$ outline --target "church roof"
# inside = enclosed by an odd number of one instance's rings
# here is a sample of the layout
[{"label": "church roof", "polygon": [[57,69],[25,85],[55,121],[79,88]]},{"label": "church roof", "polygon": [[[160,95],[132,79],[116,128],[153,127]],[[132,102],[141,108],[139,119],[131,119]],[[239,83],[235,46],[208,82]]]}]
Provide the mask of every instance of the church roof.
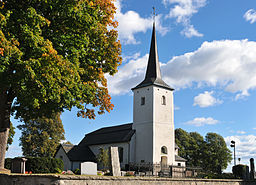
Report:
[{"label": "church roof", "polygon": [[91,161],[96,162],[96,158],[95,156],[88,146],[77,146],[77,145],[73,147],[67,154],[67,155],[71,162],[72,161],[82,161],[80,162]]},{"label": "church roof", "polygon": [[148,62],[147,69],[146,73],[145,78],[142,82],[132,89],[132,90],[147,86],[152,85],[153,85],[165,88],[171,90],[175,90],[172,88],[163,81],[161,77],[160,64],[159,65],[158,55],[157,44],[155,28],[155,22],[153,25],[152,37],[151,41],[150,52]]},{"label": "church roof", "polygon": [[[69,144],[60,144],[57,150],[57,151],[62,147],[70,161],[82,161],[80,162],[91,161],[96,162],[96,158],[95,156],[88,146],[81,146]],[[55,156],[57,153],[56,151]]]},{"label": "church roof", "polygon": [[175,142],[175,149],[181,149],[179,147]]},{"label": "church roof", "polygon": [[175,155],[175,161],[177,161],[186,162],[187,160],[177,155]]},{"label": "church roof", "polygon": [[127,142],[131,140],[131,138],[135,132],[136,131],[132,129],[132,123],[128,123],[130,124],[125,124],[116,126],[106,127],[99,129],[90,133],[86,134],[82,141],[79,144],[79,146],[92,145],[105,144],[112,143],[116,143]]}]

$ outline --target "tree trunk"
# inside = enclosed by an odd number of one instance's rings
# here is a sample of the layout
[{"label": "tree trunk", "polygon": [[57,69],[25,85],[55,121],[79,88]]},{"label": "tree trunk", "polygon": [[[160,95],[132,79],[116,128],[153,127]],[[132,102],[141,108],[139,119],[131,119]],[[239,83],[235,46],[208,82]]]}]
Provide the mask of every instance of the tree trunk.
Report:
[{"label": "tree trunk", "polygon": [[8,128],[4,131],[0,131],[0,172],[3,168],[4,170],[5,155],[6,151],[7,143],[9,132],[9,128]]},{"label": "tree trunk", "polygon": [[8,90],[2,90],[4,91],[0,92],[0,171],[4,171],[4,167],[6,148],[9,134],[10,124],[10,119],[11,107],[13,99],[14,99],[12,90],[10,89],[6,89]]}]

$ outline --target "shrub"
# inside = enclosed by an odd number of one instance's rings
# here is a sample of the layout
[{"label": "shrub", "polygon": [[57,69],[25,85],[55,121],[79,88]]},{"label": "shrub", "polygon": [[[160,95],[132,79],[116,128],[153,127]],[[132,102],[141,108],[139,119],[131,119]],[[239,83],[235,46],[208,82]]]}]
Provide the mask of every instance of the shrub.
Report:
[{"label": "shrub", "polygon": [[64,167],[63,161],[60,159],[51,158],[41,157],[29,157],[26,159],[28,159],[26,163],[26,171],[31,171],[34,173],[60,173],[63,171]]},{"label": "shrub", "polygon": [[61,174],[62,172],[63,171],[59,168],[55,168],[54,170],[55,172],[53,173],[56,173]]},{"label": "shrub", "polygon": [[3,166],[7,169],[11,170],[12,161],[11,160],[13,159],[9,158],[6,158],[5,161],[5,165]]},{"label": "shrub", "polygon": [[202,173],[198,173],[197,177],[196,175],[197,178],[212,179],[233,179],[236,177],[231,173],[224,173],[220,174],[210,173],[206,173],[200,172]]},{"label": "shrub", "polygon": [[237,165],[232,167],[232,171],[235,177],[237,178],[244,179],[249,178],[249,167],[246,165],[238,164],[240,165]]},{"label": "shrub", "polygon": [[102,171],[99,171],[98,170],[97,175],[102,176],[103,174],[103,172]]},{"label": "shrub", "polygon": [[72,172],[74,172],[74,174],[79,175],[81,174],[80,169],[76,168],[78,169],[76,169]]}]

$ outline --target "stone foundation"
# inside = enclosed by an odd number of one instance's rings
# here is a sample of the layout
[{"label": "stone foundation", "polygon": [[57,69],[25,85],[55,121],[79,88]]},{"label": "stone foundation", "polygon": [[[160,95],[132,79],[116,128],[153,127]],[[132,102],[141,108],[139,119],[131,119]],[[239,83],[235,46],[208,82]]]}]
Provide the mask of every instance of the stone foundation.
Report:
[{"label": "stone foundation", "polygon": [[20,175],[10,174],[12,175],[4,174],[0,174],[0,185],[256,185],[256,181],[246,181],[234,179],[196,179],[186,178],[188,179],[180,178],[162,178],[130,177],[112,177],[90,176],[86,176],[64,175]]}]

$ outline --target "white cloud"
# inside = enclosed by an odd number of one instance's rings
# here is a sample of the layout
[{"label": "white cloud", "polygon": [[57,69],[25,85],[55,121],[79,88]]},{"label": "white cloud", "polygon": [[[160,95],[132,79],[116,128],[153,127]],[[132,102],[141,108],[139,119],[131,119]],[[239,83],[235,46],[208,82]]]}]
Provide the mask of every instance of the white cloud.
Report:
[{"label": "white cloud", "polygon": [[203,85],[212,86],[221,85],[226,91],[234,93],[239,93],[239,96],[248,96],[250,89],[256,89],[256,42],[245,40],[223,40],[221,41],[204,42],[199,49],[190,53],[186,53],[183,55],[174,57],[164,66],[162,71],[166,82],[178,88],[183,87],[181,88],[191,86],[195,81],[199,87]]},{"label": "white cloud", "polygon": [[[162,75],[165,82],[176,89],[189,87],[193,85],[214,87],[215,86],[219,86],[226,91],[233,93],[240,97],[249,96],[249,90],[256,89],[256,42],[245,40],[222,40],[220,41],[204,42],[201,47],[194,51],[183,55],[173,57],[169,62],[161,64]],[[132,60],[119,67],[119,72],[113,77],[107,76],[110,92],[112,95],[128,93],[132,87],[134,87],[143,80],[145,74],[148,57],[148,54]]]},{"label": "white cloud", "polygon": [[207,0],[163,0],[163,2],[166,6],[169,5],[174,5],[170,10],[168,15],[167,18],[175,18],[177,23],[179,23],[183,24],[185,28],[184,29],[181,33],[187,37],[189,38],[194,36],[198,37],[202,37],[203,35],[196,30],[193,25],[190,24],[190,20],[194,13],[195,14],[196,14],[200,8],[205,6]]},{"label": "white cloud", "polygon": [[244,17],[246,21],[250,21],[250,22],[252,25],[255,21],[256,23],[256,11],[253,9],[249,9],[244,15]]},{"label": "white cloud", "polygon": [[122,63],[128,61],[132,59],[135,59],[139,58],[141,54],[139,53],[141,52],[136,52],[138,53],[135,53],[131,55],[126,55],[128,56],[124,55],[122,57]]},{"label": "white cloud", "polygon": [[212,106],[217,104],[221,104],[222,102],[221,100],[217,99],[216,98],[212,96],[213,92],[212,90],[211,92],[205,91],[204,93],[200,93],[199,95],[194,97],[194,104],[193,104],[194,106],[198,105],[200,107],[207,107]]},{"label": "white cloud", "polygon": [[131,88],[134,87],[140,83],[143,79],[145,74],[145,70],[147,63],[148,58],[149,54],[147,54],[139,58],[133,59],[132,59],[127,63],[120,68],[117,74],[113,75],[115,76],[106,75],[106,77],[108,81],[108,87],[109,91],[112,95],[116,95],[123,94],[130,92]]},{"label": "white cloud", "polygon": [[187,38],[190,38],[194,36],[199,37],[203,37],[203,34],[199,33],[194,27],[193,25],[189,25],[187,26],[182,30],[181,34],[185,35]]},{"label": "white cloud", "polygon": [[[144,32],[145,33],[148,29],[152,29],[152,17],[142,18],[137,12],[133,11],[128,11],[124,13],[122,13],[121,8],[121,0],[116,0],[115,5],[117,8],[115,18],[118,22],[118,27],[117,29],[119,34],[119,38],[123,43],[128,44],[135,44],[139,43],[135,38],[135,34],[140,32]],[[157,31],[159,31],[161,35],[164,35],[169,31],[168,28],[162,26],[161,21],[161,15],[156,16],[156,23]]]},{"label": "white cloud", "polygon": [[256,130],[256,128],[252,128],[255,130]]},{"label": "white cloud", "polygon": [[214,119],[211,117],[206,118],[204,117],[200,117],[198,118],[194,118],[193,120],[186,122],[186,124],[193,125],[198,127],[206,125],[214,125],[218,123],[219,123],[219,121]]},{"label": "white cloud", "polygon": [[[227,146],[230,146],[230,144],[232,140],[235,141],[236,149],[236,159],[241,158],[241,163],[245,164],[249,164],[249,159],[252,158],[256,158],[256,146],[255,144],[256,140],[256,136],[254,135],[241,135],[239,136],[231,136],[225,137],[225,139]],[[230,148],[232,151],[234,150]]]},{"label": "white cloud", "polygon": [[7,149],[6,156],[4,157],[8,158],[12,158],[20,156],[22,156],[22,152],[21,147],[13,145],[11,145],[10,147],[9,145],[8,151]]},{"label": "white cloud", "polygon": [[238,134],[245,134],[247,132],[243,131],[237,131]]}]

